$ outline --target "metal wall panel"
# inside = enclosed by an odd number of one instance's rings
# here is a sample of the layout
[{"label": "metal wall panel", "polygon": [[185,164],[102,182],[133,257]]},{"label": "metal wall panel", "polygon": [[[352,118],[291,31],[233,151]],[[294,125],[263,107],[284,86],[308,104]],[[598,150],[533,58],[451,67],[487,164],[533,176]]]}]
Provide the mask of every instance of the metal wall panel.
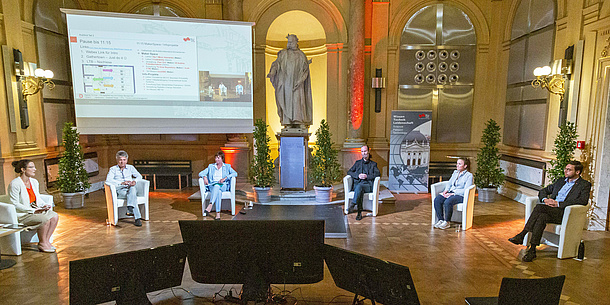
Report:
[{"label": "metal wall panel", "polygon": [[517,87],[509,88],[508,87],[506,94],[506,101],[508,102],[521,101],[522,99],[522,86]]},{"label": "metal wall panel", "polygon": [[526,39],[514,43],[510,46],[509,55],[509,61],[507,83],[509,84],[513,84],[522,82],[524,77],[523,75],[524,71],[525,55],[525,47]]},{"label": "metal wall panel", "polygon": [[550,27],[549,29],[529,36],[528,41],[526,61],[524,68],[524,81],[530,81],[534,79],[533,71],[537,67],[550,65],[552,56],[553,46],[554,28]]},{"label": "metal wall panel", "polygon": [[476,45],[476,35],[474,27],[471,21],[465,13],[461,9],[448,5],[443,5],[443,14],[442,18],[443,24],[442,32],[443,34],[441,43],[444,45]]},{"label": "metal wall panel", "polygon": [[433,102],[433,89],[400,89],[398,96],[398,110],[432,110]]},{"label": "metal wall panel", "polygon": [[81,9],[73,0],[43,0],[45,1],[38,0],[36,4],[34,15],[34,24],[39,27],[61,34],[67,34],[67,30],[65,18],[58,8]]},{"label": "metal wall panel", "polygon": [[43,103],[44,111],[44,117],[46,132],[46,147],[54,146],[58,146],[62,141],[62,129],[65,122],[74,122],[74,108],[72,104],[63,104],[47,103]]},{"label": "metal wall panel", "polygon": [[475,73],[475,63],[476,51],[474,47],[447,47],[443,46],[433,47],[409,46],[407,45],[400,48],[399,86],[440,87],[447,85],[473,85]]},{"label": "metal wall panel", "polygon": [[54,75],[53,79],[58,80],[71,81],[68,44],[67,40],[67,36],[64,36],[40,29],[36,29],[36,37],[38,48],[39,67],[45,69],[49,69],[53,71]]},{"label": "metal wall panel", "polygon": [[503,144],[513,146],[518,146],[519,142],[519,125],[521,109],[521,105],[507,105],[505,108],[504,124],[503,133]]},{"label": "metal wall panel", "polygon": [[542,104],[526,104],[521,106],[521,118],[519,124],[519,146],[522,147],[534,149],[543,149],[544,145],[544,140],[546,121],[546,110],[547,106],[545,102]]},{"label": "metal wall panel", "polygon": [[525,101],[538,100],[547,100],[549,96],[549,92],[546,90],[541,90],[541,88],[535,88],[528,84],[528,85],[523,86],[523,100]]},{"label": "metal wall panel", "polygon": [[436,142],[441,143],[466,143],[470,141],[472,114],[473,88],[445,88],[439,90],[439,98],[437,110],[438,114],[432,116],[437,118],[436,125]]},{"label": "metal wall panel", "polygon": [[436,5],[431,5],[421,9],[413,15],[405,25],[401,38],[401,42],[404,44],[429,44],[433,45],[436,44]]},{"label": "metal wall panel", "polygon": [[554,24],[554,17],[555,5],[553,0],[531,0],[530,17],[529,21],[530,27],[529,31],[532,32],[550,25]]}]

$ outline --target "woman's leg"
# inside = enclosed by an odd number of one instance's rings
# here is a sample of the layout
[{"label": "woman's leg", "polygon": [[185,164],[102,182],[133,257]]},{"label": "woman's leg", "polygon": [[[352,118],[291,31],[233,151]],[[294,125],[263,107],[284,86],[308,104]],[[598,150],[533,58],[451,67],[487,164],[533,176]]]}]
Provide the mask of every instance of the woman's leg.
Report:
[{"label": "woman's leg", "polygon": [[446,199],[443,204],[444,205],[445,219],[447,222],[451,221],[452,216],[453,212],[453,206],[456,204],[462,203],[463,201],[463,196],[455,195],[453,195]]},{"label": "woman's leg", "polygon": [[434,200],[434,206],[436,215],[438,220],[445,220],[443,214],[444,216],[443,209],[443,203],[446,199],[445,197],[441,195],[437,195],[437,196]]}]

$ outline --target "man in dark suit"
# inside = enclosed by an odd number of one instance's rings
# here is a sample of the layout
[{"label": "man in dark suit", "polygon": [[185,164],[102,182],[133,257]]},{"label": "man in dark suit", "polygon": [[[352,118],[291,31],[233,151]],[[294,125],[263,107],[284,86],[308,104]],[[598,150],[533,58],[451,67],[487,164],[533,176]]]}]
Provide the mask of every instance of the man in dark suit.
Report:
[{"label": "man in dark suit", "polygon": [[353,210],[356,204],[358,213],[356,219],[357,221],[362,219],[361,211],[362,213],[362,206],[364,193],[372,191],[373,185],[375,178],[380,176],[380,172],[375,161],[370,160],[369,147],[366,145],[361,147],[361,151],[362,159],[357,160],[353,166],[349,169],[348,173],[353,179],[353,188],[354,194],[353,203],[350,205],[349,210]]},{"label": "man in dark suit", "polygon": [[585,180],[580,177],[584,166],[578,161],[571,161],[566,166],[564,170],[565,179],[559,179],[552,184],[540,190],[538,196],[541,204],[536,205],[526,224],[523,231],[508,240],[517,245],[521,245],[527,232],[532,232],[529,246],[525,254],[522,259],[525,262],[531,262],[536,256],[536,248],[540,243],[542,235],[547,223],[561,224],[565,207],[576,204],[583,205],[587,205],[591,188],[591,183]]}]

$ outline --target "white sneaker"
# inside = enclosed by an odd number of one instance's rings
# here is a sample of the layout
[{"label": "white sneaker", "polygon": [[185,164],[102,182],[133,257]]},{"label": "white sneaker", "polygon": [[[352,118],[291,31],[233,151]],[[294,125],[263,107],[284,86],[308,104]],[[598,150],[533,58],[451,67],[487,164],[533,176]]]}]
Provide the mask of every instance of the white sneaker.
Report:
[{"label": "white sneaker", "polygon": [[442,230],[449,228],[451,227],[449,226],[451,226],[449,222],[445,221],[444,221],[437,227],[440,229],[444,229]]},{"label": "white sneaker", "polygon": [[434,228],[438,228],[439,226],[443,221],[444,220],[439,220],[434,224]]}]

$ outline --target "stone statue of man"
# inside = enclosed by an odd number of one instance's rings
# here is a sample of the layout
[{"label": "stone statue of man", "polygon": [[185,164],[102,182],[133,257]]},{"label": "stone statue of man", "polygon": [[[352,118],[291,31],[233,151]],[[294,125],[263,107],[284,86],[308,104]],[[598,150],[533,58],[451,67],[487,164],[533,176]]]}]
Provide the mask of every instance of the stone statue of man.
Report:
[{"label": "stone statue of man", "polygon": [[279,52],[276,60],[272,63],[270,71],[267,76],[275,89],[275,95],[278,113],[280,119],[281,125],[286,126],[297,127],[294,125],[304,126],[308,126],[312,124],[312,105],[311,82],[309,68],[311,61],[307,59],[304,53],[299,49],[297,44],[298,40],[297,36],[290,33],[287,37],[287,47]]}]

